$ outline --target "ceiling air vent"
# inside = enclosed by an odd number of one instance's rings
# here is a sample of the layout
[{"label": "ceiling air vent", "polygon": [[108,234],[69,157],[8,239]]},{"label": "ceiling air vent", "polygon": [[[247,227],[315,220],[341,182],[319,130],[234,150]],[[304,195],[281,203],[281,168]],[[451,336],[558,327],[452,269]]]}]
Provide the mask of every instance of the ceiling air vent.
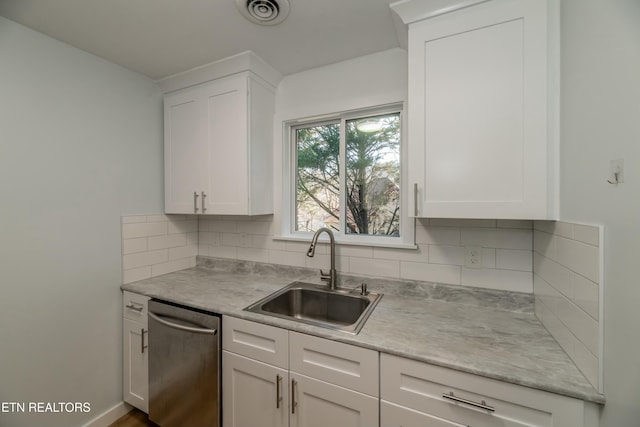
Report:
[{"label": "ceiling air vent", "polygon": [[283,21],[289,13],[289,5],[288,0],[235,0],[237,7],[243,16],[252,22],[262,25],[276,25]]}]

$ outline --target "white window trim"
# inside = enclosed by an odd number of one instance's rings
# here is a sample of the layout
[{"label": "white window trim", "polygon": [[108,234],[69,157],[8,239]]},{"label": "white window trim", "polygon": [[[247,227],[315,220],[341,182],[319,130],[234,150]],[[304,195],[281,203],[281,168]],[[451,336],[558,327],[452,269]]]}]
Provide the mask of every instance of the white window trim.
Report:
[{"label": "white window trim", "polygon": [[[346,234],[344,230],[334,232],[337,244],[407,249],[418,249],[415,240],[415,218],[409,217],[408,212],[408,199],[409,195],[407,167],[408,163],[405,116],[402,102],[386,105],[287,121],[283,123],[283,154],[281,222],[282,226],[280,235],[273,236],[273,240],[307,242],[312,238],[313,232],[294,231],[295,215],[295,178],[296,174],[295,149],[293,129],[302,125],[313,124],[323,124],[339,122],[344,126],[347,120],[367,115],[378,115],[399,112],[401,124],[400,159],[401,168],[400,233],[399,237]],[[344,176],[345,161],[340,161],[340,175]],[[340,217],[344,218],[346,207],[342,200]],[[341,152],[344,152],[345,138],[341,134]],[[326,240],[326,236],[321,236],[320,241]],[[341,180],[341,187],[346,184]],[[343,187],[340,194],[344,194]]]}]

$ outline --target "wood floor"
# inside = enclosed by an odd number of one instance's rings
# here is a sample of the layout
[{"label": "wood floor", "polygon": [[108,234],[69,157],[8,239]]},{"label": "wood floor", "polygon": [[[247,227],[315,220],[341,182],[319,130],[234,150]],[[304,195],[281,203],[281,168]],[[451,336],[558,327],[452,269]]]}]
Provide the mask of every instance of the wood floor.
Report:
[{"label": "wood floor", "polygon": [[134,409],[117,420],[113,423],[107,427],[158,427],[157,425],[149,420],[147,414],[139,410],[134,408]]}]

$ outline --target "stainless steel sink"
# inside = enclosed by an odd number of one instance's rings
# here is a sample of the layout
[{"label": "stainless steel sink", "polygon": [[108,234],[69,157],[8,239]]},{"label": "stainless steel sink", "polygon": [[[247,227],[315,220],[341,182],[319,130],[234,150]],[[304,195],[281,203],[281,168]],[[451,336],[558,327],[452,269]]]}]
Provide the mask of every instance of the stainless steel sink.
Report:
[{"label": "stainless steel sink", "polygon": [[361,292],[359,288],[355,290],[343,289],[329,290],[327,286],[298,282],[294,282],[244,309],[245,310],[266,315],[292,320],[327,328],[334,329],[354,334],[358,333],[382,296],[382,294],[370,292]]}]

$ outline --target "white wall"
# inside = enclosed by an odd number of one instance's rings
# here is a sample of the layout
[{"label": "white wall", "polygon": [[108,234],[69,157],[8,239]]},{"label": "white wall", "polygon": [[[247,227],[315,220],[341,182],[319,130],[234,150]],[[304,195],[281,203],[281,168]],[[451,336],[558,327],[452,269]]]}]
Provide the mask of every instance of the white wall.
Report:
[{"label": "white wall", "polygon": [[[640,323],[640,283],[637,257],[640,234],[640,2],[636,0],[562,0],[562,79],[561,176],[561,216],[562,220],[604,224],[604,271],[604,390],[607,399],[600,425],[622,427],[637,426],[640,419],[640,341],[638,330]],[[625,183],[615,186],[607,183],[610,159],[625,158]]]},{"label": "white wall", "polygon": [[162,119],[161,92],[151,80],[47,37],[0,17],[0,228],[0,402],[90,402],[92,412],[81,414],[38,414],[0,413],[0,426],[79,426],[122,401],[121,357],[121,263],[120,218],[123,213],[162,212]]}]

